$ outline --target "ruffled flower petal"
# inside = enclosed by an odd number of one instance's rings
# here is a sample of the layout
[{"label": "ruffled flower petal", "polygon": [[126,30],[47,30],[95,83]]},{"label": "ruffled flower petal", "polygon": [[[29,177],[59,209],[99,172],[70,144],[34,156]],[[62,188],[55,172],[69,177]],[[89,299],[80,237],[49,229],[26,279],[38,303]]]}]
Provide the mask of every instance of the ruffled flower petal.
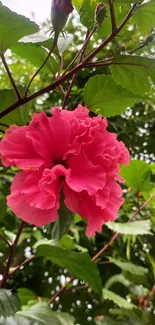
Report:
[{"label": "ruffled flower petal", "polygon": [[8,167],[12,165],[16,165],[18,168],[26,170],[34,169],[34,170],[40,167],[45,164],[45,160],[33,147],[31,139],[27,138],[27,131],[29,127],[26,126],[20,127],[13,125],[9,127],[9,128],[6,132],[4,137],[0,143],[0,155],[4,166]]},{"label": "ruffled flower petal", "polygon": [[[29,199],[26,194],[23,193],[23,185],[27,178],[27,172],[24,172],[24,171],[17,174],[14,179],[11,188],[11,193],[7,198],[7,202],[8,206],[10,206],[12,210],[16,215],[18,217],[25,221],[25,222],[33,224],[37,226],[42,226],[55,221],[58,217],[58,213],[56,207],[47,210],[45,205],[43,210],[37,207],[29,205]],[[34,185],[33,188],[35,187]]]}]

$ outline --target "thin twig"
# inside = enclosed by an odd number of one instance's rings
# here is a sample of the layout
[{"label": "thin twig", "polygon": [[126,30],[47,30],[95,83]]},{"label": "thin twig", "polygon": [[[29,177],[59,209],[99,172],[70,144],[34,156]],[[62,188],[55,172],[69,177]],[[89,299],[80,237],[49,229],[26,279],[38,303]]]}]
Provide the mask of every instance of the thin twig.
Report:
[{"label": "thin twig", "polygon": [[85,63],[91,61],[104,47],[114,39],[116,35],[121,31],[128,21],[132,16],[137,6],[137,3],[135,3],[131,8],[127,15],[126,16],[123,21],[119,26],[117,29],[117,33],[115,36],[111,33],[95,50],[90,54],[87,56],[83,63]]},{"label": "thin twig", "polygon": [[7,63],[5,59],[5,58],[4,54],[2,54],[0,55],[4,66],[9,78],[12,85],[15,91],[16,95],[19,101],[21,99],[21,95],[20,94],[13,78],[11,72]]},{"label": "thin twig", "polygon": [[58,35],[55,34],[52,47],[44,61],[40,67],[34,74],[29,82],[28,86],[27,86],[24,98],[26,98],[30,87],[32,83],[35,78],[45,65],[49,59],[57,43]]},{"label": "thin twig", "polygon": [[109,65],[113,64],[113,61],[103,62],[105,61],[101,61],[99,62],[98,61],[94,62],[86,63],[86,67],[90,68],[97,67],[109,66]]},{"label": "thin twig", "polygon": [[92,259],[92,261],[96,261],[108,248],[109,250],[109,247],[112,246],[110,245],[114,243],[119,236],[120,235],[119,233],[115,233],[108,242]]},{"label": "thin twig", "polygon": [[87,32],[85,41],[83,45],[82,46],[82,47],[78,53],[77,51],[77,53],[66,69],[63,75],[67,74],[66,73],[72,66],[81,53],[86,50],[86,47],[95,31],[97,30],[97,26],[95,25],[91,32],[89,34],[89,29]]},{"label": "thin twig", "polygon": [[144,306],[145,308],[148,307],[149,304],[153,298],[153,297],[155,294],[155,285],[153,285],[152,289],[149,295],[145,300],[144,302]]},{"label": "thin twig", "polygon": [[[65,286],[62,286],[51,298],[48,302],[48,304],[54,303],[53,302],[54,300],[68,290],[67,289]],[[72,282],[74,279],[74,277],[71,277],[68,283],[68,284]]]},{"label": "thin twig", "polygon": [[[77,63],[81,63],[83,58],[84,52],[85,54],[86,49],[91,37],[95,31],[96,29],[96,25],[90,33],[89,34],[89,30],[87,31],[85,41],[83,46],[82,49],[81,49],[76,57],[77,59],[78,55],[80,55],[79,62]],[[68,90],[64,98],[63,105],[62,104],[62,109],[65,109],[66,104],[68,100],[74,83],[76,78],[76,72],[72,77],[71,83],[70,84],[68,88]],[[72,63],[74,61],[73,59]]]},{"label": "thin twig", "polygon": [[[106,244],[92,259],[93,262],[97,261],[97,260],[105,251],[109,249],[111,245],[115,242],[120,235],[119,233],[114,233],[114,234]],[[48,304],[52,303],[55,299],[57,297],[64,293],[68,293],[67,292],[75,289],[76,290],[77,290],[89,287],[90,286],[86,284],[86,285],[74,287],[68,289],[64,286],[57,292],[54,295],[49,301]],[[139,207],[133,215],[129,222],[133,222],[136,215],[138,215],[139,211],[140,211],[146,207],[149,203],[155,196],[155,193],[151,195],[149,199],[145,201],[143,205]],[[105,261],[101,262],[96,263],[98,264],[109,264],[112,262],[108,261]],[[74,279],[75,278],[71,278],[69,282],[69,283],[73,281]]]},{"label": "thin twig", "polygon": [[60,64],[57,77],[57,80],[60,78],[63,67],[63,58],[62,54],[59,53]]},{"label": "thin twig", "polygon": [[8,279],[9,274],[9,270],[11,266],[11,265],[14,255],[15,250],[20,236],[23,229],[25,223],[22,221],[21,221],[16,237],[13,243],[10,247],[11,249],[10,248],[10,253],[7,264],[3,277],[3,281],[2,279],[0,286],[1,288],[5,287],[6,284]]},{"label": "thin twig", "polygon": [[8,240],[1,234],[0,233],[0,238],[10,247],[11,246]]},{"label": "thin twig", "polygon": [[48,303],[49,305],[53,303],[57,297],[61,296],[66,290],[66,287],[65,286],[63,287],[53,295],[51,299],[50,299]]},{"label": "thin twig", "polygon": [[97,264],[101,265],[112,264],[112,262],[110,261],[99,261]]},{"label": "thin twig", "polygon": [[[77,72],[83,70],[81,69],[85,68],[86,64],[87,63],[93,59],[106,45],[114,39],[114,37],[111,33],[91,54],[89,54],[83,62],[79,64],[74,68],[66,74],[53,83],[41,89],[29,96],[25,98],[18,101],[4,110],[4,111],[0,113],[0,119],[8,114],[18,107],[29,102],[38,97],[55,89],[71,77]],[[130,10],[123,21],[120,25],[117,30],[117,34],[119,33],[128,21],[133,14],[136,8],[137,4],[138,3],[135,3]]]},{"label": "thin twig", "polygon": [[13,269],[14,270],[9,273],[9,278],[11,276],[18,271],[21,267],[30,262],[35,258],[37,257],[33,255],[32,256],[24,261],[19,265],[18,265]]},{"label": "thin twig", "polygon": [[133,215],[129,221],[130,222],[134,221],[135,218],[139,213],[140,212],[146,207],[155,196],[155,193],[154,193],[148,198],[149,199],[145,201],[144,204],[143,204],[135,211]]},{"label": "thin twig", "polygon": [[110,9],[111,18],[112,30],[112,34],[115,36],[117,34],[117,30],[116,21],[115,12],[113,0],[108,0]]},{"label": "thin twig", "polygon": [[62,107],[62,109],[65,109],[66,104],[69,98],[72,88],[76,78],[76,74],[74,74],[72,78],[71,82],[68,88],[66,95],[65,95]]},{"label": "thin twig", "polygon": [[7,127],[8,129],[9,125],[2,123],[0,123],[1,126],[6,127]]}]

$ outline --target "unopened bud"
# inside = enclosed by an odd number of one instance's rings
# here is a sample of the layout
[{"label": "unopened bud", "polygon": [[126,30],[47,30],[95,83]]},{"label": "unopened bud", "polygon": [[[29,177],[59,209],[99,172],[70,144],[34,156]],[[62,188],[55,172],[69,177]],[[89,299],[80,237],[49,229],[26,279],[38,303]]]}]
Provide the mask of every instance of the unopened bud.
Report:
[{"label": "unopened bud", "polygon": [[72,5],[72,0],[52,0],[51,16],[51,20],[53,27],[54,31],[59,32],[61,32],[63,29],[67,21],[69,15],[73,10],[74,9]]},{"label": "unopened bud", "polygon": [[100,25],[102,24],[105,18],[106,14],[106,7],[104,3],[99,3],[96,8],[95,12],[95,16],[96,22]]}]

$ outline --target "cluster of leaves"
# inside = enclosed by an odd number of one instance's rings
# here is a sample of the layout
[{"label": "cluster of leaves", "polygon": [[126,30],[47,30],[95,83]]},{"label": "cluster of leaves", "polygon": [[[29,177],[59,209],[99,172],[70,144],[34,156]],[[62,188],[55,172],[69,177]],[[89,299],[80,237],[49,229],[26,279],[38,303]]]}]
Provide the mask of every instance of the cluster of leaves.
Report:
[{"label": "cluster of leaves", "polygon": [[[120,211],[118,221],[104,226],[102,234],[98,234],[95,238],[85,238],[85,222],[77,215],[73,216],[62,207],[59,221],[47,228],[36,228],[29,225],[25,226],[18,242],[13,262],[9,271],[9,278],[6,289],[0,289],[0,325],[17,325],[22,323],[26,325],[46,324],[61,325],[85,324],[110,325],[146,325],[155,323],[154,306],[155,259],[154,252],[155,215],[154,180],[155,169],[154,124],[154,99],[155,67],[153,42],[149,49],[144,46],[138,52],[132,51],[138,47],[141,39],[145,40],[154,27],[155,7],[154,0],[146,2],[114,0],[114,7],[117,26],[119,26],[131,8],[131,3],[135,3],[136,10],[117,37],[112,37],[104,48],[95,55],[94,59],[86,65],[84,71],[79,71],[72,89],[71,97],[67,104],[70,110],[75,108],[78,103],[84,103],[91,111],[91,115],[99,113],[109,118],[109,130],[117,132],[119,139],[124,141],[130,150],[133,159],[128,167],[121,167],[121,175],[126,181],[124,188],[125,203]],[[39,33],[39,27],[28,19],[11,11],[0,3],[0,56],[7,59],[20,95],[23,99],[28,83],[34,73],[41,65],[47,55],[53,40]],[[11,110],[5,115],[6,109],[17,102],[16,94],[1,62],[0,103],[0,128],[2,132],[11,124],[23,125],[28,123],[33,112],[44,109],[47,114],[51,105],[62,105],[64,93],[68,88],[68,82],[63,84],[64,89],[58,88],[52,93],[44,92],[25,103],[21,101],[21,106]],[[60,38],[58,45],[64,61],[63,71],[64,73],[83,42],[86,32],[94,27],[94,12],[99,0],[72,0],[77,12],[74,20],[67,25],[67,39]],[[7,169],[0,166],[0,276],[4,273],[10,249],[10,245],[14,242],[19,224],[19,221],[6,206],[6,199],[12,179],[16,172],[15,168]],[[55,81],[59,68],[59,56],[57,48],[30,87],[31,95]],[[95,32],[85,51],[85,59],[112,33],[110,2],[106,1],[107,15],[103,23]],[[42,33],[50,28],[48,23],[42,26]],[[93,258],[104,246],[103,255]],[[149,203],[139,209],[147,199]],[[6,52],[8,48],[12,52]],[[2,241],[5,236],[6,242]]]}]

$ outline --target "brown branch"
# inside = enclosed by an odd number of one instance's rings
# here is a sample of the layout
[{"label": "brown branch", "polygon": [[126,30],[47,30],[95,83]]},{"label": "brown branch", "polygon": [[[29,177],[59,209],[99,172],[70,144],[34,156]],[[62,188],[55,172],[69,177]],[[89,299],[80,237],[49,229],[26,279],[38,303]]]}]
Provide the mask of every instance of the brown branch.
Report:
[{"label": "brown branch", "polygon": [[117,33],[115,36],[111,33],[95,50],[89,55],[88,56],[84,61],[83,63],[85,63],[91,61],[96,55],[97,54],[110,42],[114,39],[116,35],[118,35],[118,34],[123,28],[126,24],[133,14],[137,6],[137,3],[135,3],[131,8],[127,15],[126,16],[123,21],[117,29]]},{"label": "brown branch", "polygon": [[145,308],[148,307],[149,304],[153,298],[155,294],[155,285],[153,285],[153,287],[149,295],[145,300],[144,302],[144,306]]},{"label": "brown branch", "polygon": [[24,222],[22,221],[21,221],[16,237],[13,243],[10,247],[10,253],[7,264],[3,277],[3,279],[0,284],[1,289],[2,288],[5,287],[6,284],[8,279],[9,274],[9,270],[11,266],[11,265],[14,255],[15,250],[20,236],[24,226]]},{"label": "brown branch", "polygon": [[[18,107],[24,104],[29,102],[34,99],[44,94],[53,90],[59,86],[65,81],[69,79],[71,77],[76,73],[84,68],[85,68],[86,64],[87,63],[93,59],[106,45],[114,39],[114,37],[111,33],[91,54],[87,56],[85,60],[70,71],[66,74],[60,77],[58,80],[51,84],[45,87],[31,95],[23,99],[18,100],[18,101],[0,113],[0,119],[6,115],[11,112]],[[135,3],[130,10],[123,21],[120,25],[117,30],[117,34],[119,33],[128,21],[133,14],[136,8],[137,4]]]},{"label": "brown branch", "polygon": [[[109,249],[111,245],[115,242],[120,235],[119,233],[114,233],[114,234],[106,244],[91,260],[95,262],[105,251]],[[73,287],[68,289],[64,286],[57,292],[54,295],[49,301],[48,303],[51,304],[55,299],[57,297],[64,293],[66,293],[70,291],[75,289],[76,290],[82,289],[84,288],[88,288],[89,286],[90,285],[86,284],[82,286]],[[138,215],[139,211],[143,210],[155,196],[155,193],[151,195],[149,199],[144,202],[144,204],[139,207],[133,215],[129,222],[133,222],[136,215]],[[108,261],[99,262],[96,264],[109,264],[112,262]],[[71,282],[75,279],[72,277],[69,282]]]},{"label": "brown branch", "polygon": [[63,287],[53,295],[51,299],[50,299],[48,303],[49,305],[53,303],[57,297],[61,296],[66,290],[66,287],[65,286]]},{"label": "brown branch", "polygon": [[7,127],[8,129],[9,125],[2,123],[0,123],[0,126]]},{"label": "brown branch", "polygon": [[133,215],[129,221],[130,222],[134,221],[135,218],[139,213],[140,212],[146,207],[155,196],[155,193],[154,193],[147,199],[149,200],[147,200],[135,211]]},{"label": "brown branch", "polygon": [[19,100],[21,99],[21,95],[20,94],[13,78],[11,72],[7,63],[5,59],[5,58],[4,54],[2,54],[0,55],[4,66],[9,78],[11,83],[13,87],[15,92],[18,99]]},{"label": "brown branch", "polygon": [[[80,54],[79,62],[77,63],[81,63],[82,61],[82,59],[88,44],[91,37],[96,29],[95,26],[92,31],[92,32],[89,33],[89,29],[86,34],[86,38],[84,44],[82,48],[79,52],[77,56]],[[76,79],[76,72],[72,77],[72,79],[70,84],[68,88],[68,90],[64,98],[62,109],[65,109],[66,104],[69,98],[73,85]]]},{"label": "brown branch", "polygon": [[49,59],[57,43],[58,36],[55,32],[55,34],[52,47],[44,61],[40,67],[34,74],[29,82],[28,86],[27,86],[24,98],[26,98],[30,87],[32,83],[35,78],[45,65]]},{"label": "brown branch", "polygon": [[10,248],[11,246],[8,240],[1,234],[0,235],[1,240],[3,240]]},{"label": "brown branch", "polygon": [[86,34],[86,38],[82,47],[80,50],[75,56],[66,69],[63,75],[67,74],[66,73],[72,66],[81,53],[84,53],[89,42],[92,36],[97,29],[97,26],[94,26],[94,27],[90,33],[89,34],[89,29]]},{"label": "brown branch", "polygon": [[60,78],[63,67],[63,58],[62,54],[59,53],[60,64],[57,77],[57,80]]},{"label": "brown branch", "polygon": [[110,9],[111,20],[112,28],[112,34],[115,36],[117,34],[117,30],[116,21],[115,12],[113,0],[108,0]]},{"label": "brown branch", "polygon": [[35,258],[37,257],[33,255],[32,256],[24,261],[19,265],[18,265],[14,268],[12,272],[9,273],[9,278],[11,276],[23,266],[28,263],[30,262]]},{"label": "brown branch", "polygon": [[120,235],[119,233],[115,233],[108,242],[92,259],[92,261],[96,261],[106,250],[110,248],[111,244],[113,244],[119,236]]},{"label": "brown branch", "polygon": [[101,265],[112,264],[112,262],[110,261],[99,261],[97,264]]}]

